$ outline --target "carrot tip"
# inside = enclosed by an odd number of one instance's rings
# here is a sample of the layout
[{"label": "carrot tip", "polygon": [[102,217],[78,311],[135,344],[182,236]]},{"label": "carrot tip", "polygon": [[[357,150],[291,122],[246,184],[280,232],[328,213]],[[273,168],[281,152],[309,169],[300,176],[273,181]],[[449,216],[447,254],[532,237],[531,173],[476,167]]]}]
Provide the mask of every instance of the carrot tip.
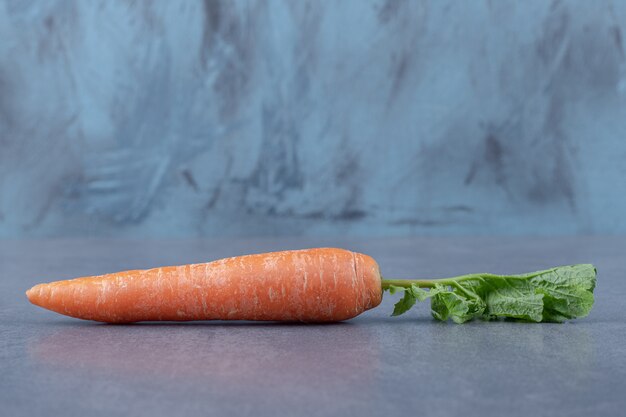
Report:
[{"label": "carrot tip", "polygon": [[39,296],[41,292],[37,287],[40,285],[36,285],[25,292],[26,295],[28,299],[32,304],[39,305]]}]

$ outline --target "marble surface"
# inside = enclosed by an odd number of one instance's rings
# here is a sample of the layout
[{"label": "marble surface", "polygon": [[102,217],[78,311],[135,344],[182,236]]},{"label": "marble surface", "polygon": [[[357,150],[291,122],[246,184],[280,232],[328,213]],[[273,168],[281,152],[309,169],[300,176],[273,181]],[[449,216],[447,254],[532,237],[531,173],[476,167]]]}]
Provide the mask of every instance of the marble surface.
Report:
[{"label": "marble surface", "polygon": [[71,236],[145,237],[318,235],[591,234],[626,233],[626,163],[626,55],[624,44],[626,1],[445,1],[357,0],[335,1],[218,1],[156,0],[152,1],[0,0],[0,237]]},{"label": "marble surface", "polygon": [[[5,416],[198,416],[215,415],[248,416],[295,415],[309,416],[416,415],[439,416],[618,416],[626,410],[626,314],[623,301],[626,294],[625,260],[626,238],[475,238],[371,239],[177,240],[0,240],[0,409]],[[388,295],[380,307],[346,323],[327,325],[204,322],[180,324],[105,325],[66,318],[28,304],[23,291],[38,282],[130,268],[203,261],[245,253],[312,246],[341,246],[370,254],[378,260],[384,274],[390,277],[443,277],[468,272],[520,273],[560,264],[593,262],[599,270],[595,307],[587,318],[562,324],[530,324],[506,322],[439,323],[430,318],[427,305],[420,305],[405,316],[389,318],[393,301]]]}]

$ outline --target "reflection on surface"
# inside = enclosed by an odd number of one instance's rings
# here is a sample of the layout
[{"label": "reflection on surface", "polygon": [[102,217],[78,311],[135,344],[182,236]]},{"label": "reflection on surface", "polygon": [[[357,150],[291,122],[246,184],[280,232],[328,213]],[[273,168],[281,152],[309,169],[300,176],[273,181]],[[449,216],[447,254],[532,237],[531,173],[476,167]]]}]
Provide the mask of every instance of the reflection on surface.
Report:
[{"label": "reflection on surface", "polygon": [[458,358],[469,357],[484,361],[522,364],[526,362],[532,363],[535,368],[539,363],[544,371],[549,371],[552,367],[562,368],[566,367],[571,371],[578,369],[584,372],[593,362],[593,344],[585,326],[579,326],[573,323],[559,324],[546,323],[542,324],[506,322],[486,323],[477,322],[467,326],[447,326],[446,331],[437,332],[434,328],[431,332],[433,341],[442,353],[451,358]]},{"label": "reflection on surface", "polygon": [[52,329],[49,335],[29,341],[28,352],[38,368],[58,377],[87,381],[101,380],[130,392],[141,392],[136,386],[149,386],[174,402],[183,395],[205,399],[209,404],[237,402],[243,396],[255,399],[255,404],[279,398],[281,404],[305,404],[312,407],[330,400],[342,410],[359,410],[364,413],[376,408],[380,415],[395,404],[404,404],[412,410],[437,409],[443,402],[460,413],[465,409],[487,410],[496,415],[506,415],[511,409],[528,410],[560,410],[564,404],[585,404],[592,400],[586,393],[591,380],[597,388],[611,390],[617,379],[606,381],[597,374],[599,346],[590,323],[532,324],[505,322],[474,322],[462,325],[435,322],[429,319],[381,317],[334,325],[229,324],[172,324],[123,326],[85,325]]},{"label": "reflection on surface", "polygon": [[[392,328],[393,336],[385,340],[394,340],[394,344],[404,346],[408,351],[419,352],[419,357],[408,358],[403,361],[413,368],[419,368],[421,376],[429,379],[432,397],[421,401],[427,404],[434,398],[444,398],[453,390],[458,399],[478,407],[485,407],[485,401],[490,403],[500,396],[505,396],[521,407],[526,400],[539,400],[556,405],[561,403],[570,391],[577,392],[588,385],[588,381],[594,378],[597,360],[597,345],[590,333],[586,323],[546,324],[519,323],[506,321],[496,322],[484,322],[478,321],[460,325],[449,323],[436,323],[422,327],[419,334],[411,333],[401,328]],[[380,346],[384,352],[391,348],[385,342]]]},{"label": "reflection on surface", "polygon": [[[381,380],[396,387],[385,392],[385,401],[407,404],[411,409],[426,410],[437,410],[444,404],[451,415],[461,415],[468,410],[480,410],[487,415],[510,415],[512,410],[520,411],[515,415],[537,415],[547,410],[562,410],[565,406],[574,407],[593,401],[599,388],[613,390],[611,384],[598,377],[599,345],[594,337],[593,324],[582,322],[559,324],[536,324],[509,322],[473,322],[461,325],[435,322],[412,323],[408,320],[398,325],[387,325],[379,346],[384,355],[381,361]],[[402,365],[401,371],[393,372],[393,363]],[[396,381],[416,381],[415,385],[402,383],[399,387]],[[595,381],[594,390],[589,390],[590,381]]]},{"label": "reflection on surface", "polygon": [[315,381],[367,381],[375,374],[379,361],[379,352],[368,328],[349,324],[317,325],[250,324],[165,324],[118,326],[96,325],[60,329],[29,344],[29,354],[39,363],[88,371],[165,378],[209,378],[219,383],[257,382],[271,379],[288,383],[303,378]]}]

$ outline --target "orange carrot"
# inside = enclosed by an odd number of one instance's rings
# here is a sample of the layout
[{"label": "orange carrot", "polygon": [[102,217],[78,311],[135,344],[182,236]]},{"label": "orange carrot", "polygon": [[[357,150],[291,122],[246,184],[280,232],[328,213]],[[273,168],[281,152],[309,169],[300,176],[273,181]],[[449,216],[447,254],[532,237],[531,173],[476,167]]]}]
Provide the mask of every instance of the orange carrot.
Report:
[{"label": "orange carrot", "polygon": [[350,319],[380,304],[384,289],[391,293],[402,292],[403,296],[395,305],[392,316],[403,314],[417,302],[430,299],[432,316],[443,321],[450,320],[461,323],[478,318],[489,320],[499,317],[538,322],[546,321],[559,322],[588,315],[593,305],[597,270],[590,264],[569,265],[521,275],[470,274],[450,278],[402,280],[382,279],[377,263],[369,256],[341,249],[319,248],[315,249],[277,252],[237,257],[207,263],[129,271],[37,285],[26,292],[32,303],[53,311],[77,318],[114,323],[124,323],[141,321],[246,320],[322,322]]},{"label": "orange carrot", "polygon": [[287,251],[228,258],[208,263],[163,267],[145,270],[135,270],[36,285],[25,293],[32,303],[58,313],[77,318],[113,323],[166,320],[171,321],[206,320],[252,320],[321,322],[347,320],[380,304],[382,297],[381,278],[378,265],[371,257],[341,249],[319,248],[305,250]]}]

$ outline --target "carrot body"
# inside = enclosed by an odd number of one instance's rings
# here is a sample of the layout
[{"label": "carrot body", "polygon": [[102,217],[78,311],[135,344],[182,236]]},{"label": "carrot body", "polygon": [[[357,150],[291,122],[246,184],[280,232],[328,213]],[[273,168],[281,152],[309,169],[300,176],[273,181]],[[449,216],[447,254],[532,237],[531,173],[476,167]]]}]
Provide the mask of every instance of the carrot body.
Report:
[{"label": "carrot body", "polygon": [[26,292],[32,303],[55,312],[77,318],[114,323],[123,323],[143,321],[238,320],[298,321],[311,322],[339,321],[349,319],[380,304],[382,298],[381,277],[377,263],[369,256],[341,249],[320,248],[316,249],[277,252],[229,258],[207,263],[164,267],[145,270],[135,270],[37,285]]}]

